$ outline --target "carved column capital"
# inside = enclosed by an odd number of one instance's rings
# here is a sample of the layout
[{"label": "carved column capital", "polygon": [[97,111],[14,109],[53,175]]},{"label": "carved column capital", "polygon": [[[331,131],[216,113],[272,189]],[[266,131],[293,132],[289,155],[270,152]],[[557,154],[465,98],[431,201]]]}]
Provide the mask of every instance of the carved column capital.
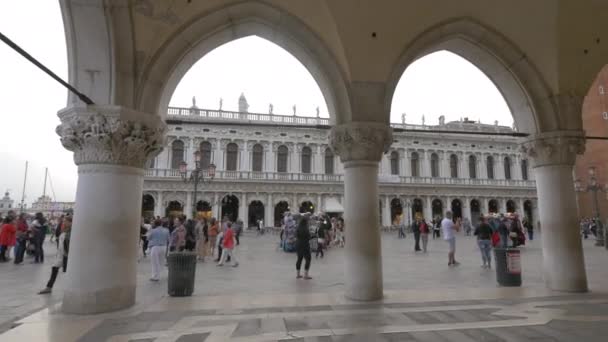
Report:
[{"label": "carved column capital", "polygon": [[340,157],[342,162],[355,161],[380,161],[382,154],[388,151],[392,143],[392,130],[388,125],[372,122],[352,122],[354,123],[345,124],[332,127],[329,142],[331,147]]},{"label": "carved column capital", "polygon": [[61,110],[58,115],[62,123],[56,127],[56,132],[60,137],[62,145],[67,149],[74,152],[74,160],[77,165],[92,164],[112,164],[143,168],[147,160],[157,155],[162,149],[165,143],[167,126],[159,116],[135,111],[124,107],[116,106],[98,106],[94,105],[85,107],[71,107]]},{"label": "carved column capital", "polygon": [[577,154],[583,154],[585,150],[584,131],[555,131],[551,132],[542,133],[532,136],[526,141],[519,146],[521,150],[532,162],[533,167],[553,165],[574,165]]}]

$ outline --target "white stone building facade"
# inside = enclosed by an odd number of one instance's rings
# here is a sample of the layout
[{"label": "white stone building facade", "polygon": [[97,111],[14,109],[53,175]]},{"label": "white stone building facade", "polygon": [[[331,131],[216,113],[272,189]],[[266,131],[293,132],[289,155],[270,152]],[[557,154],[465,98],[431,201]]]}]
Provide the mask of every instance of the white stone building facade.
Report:
[{"label": "white stone building facade", "polygon": [[[343,165],[337,155],[329,146],[329,122],[324,118],[207,110],[192,108],[170,108],[167,118],[168,136],[165,148],[151,163],[145,174],[143,208],[146,215],[163,216],[171,209],[181,211],[190,217],[194,207],[193,182],[183,182],[179,169],[180,162],[186,161],[189,171],[194,164],[194,152],[200,150],[203,170],[212,162],[216,167],[215,178],[209,183],[199,184],[197,195],[198,210],[218,218],[227,214],[251,225],[261,218],[267,227],[277,224],[280,213],[285,210],[339,211],[344,200]],[[480,213],[516,211],[524,214],[536,222],[536,189],[533,175],[526,159],[518,150],[517,138],[507,134],[515,133],[510,127],[464,121],[446,123],[441,119],[439,125],[394,124],[393,145],[383,156],[379,168],[379,205],[382,226],[411,222],[414,215],[429,218],[438,216],[450,210],[476,221]],[[230,195],[232,207],[222,206]],[[506,134],[498,136],[488,134]]]},{"label": "white stone building facade", "polygon": [[4,217],[10,210],[17,210],[14,206],[14,201],[10,196],[8,190],[0,200],[0,216]]}]

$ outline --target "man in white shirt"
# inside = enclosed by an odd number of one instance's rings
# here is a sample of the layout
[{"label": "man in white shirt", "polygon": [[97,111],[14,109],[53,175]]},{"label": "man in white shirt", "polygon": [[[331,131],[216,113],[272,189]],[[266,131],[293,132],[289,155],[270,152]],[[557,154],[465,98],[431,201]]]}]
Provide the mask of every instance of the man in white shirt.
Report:
[{"label": "man in white shirt", "polygon": [[455,259],[455,232],[460,231],[460,219],[458,219],[455,224],[452,220],[452,214],[450,211],[446,211],[445,218],[441,222],[441,227],[444,239],[449,245],[448,261],[448,266],[456,266],[460,264]]}]

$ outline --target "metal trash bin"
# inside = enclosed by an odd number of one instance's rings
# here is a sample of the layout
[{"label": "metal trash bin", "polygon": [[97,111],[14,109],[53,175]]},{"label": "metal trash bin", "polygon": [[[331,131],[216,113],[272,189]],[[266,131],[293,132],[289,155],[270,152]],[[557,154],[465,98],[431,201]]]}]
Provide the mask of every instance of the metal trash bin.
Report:
[{"label": "metal trash bin", "polygon": [[172,252],[168,254],[168,294],[171,296],[192,296],[194,289],[194,284],[197,259],[196,253],[190,252]]},{"label": "metal trash bin", "polygon": [[521,286],[522,282],[521,271],[521,259],[520,250],[516,248],[494,248],[496,264],[495,266],[496,274],[496,278],[499,285],[502,286],[514,287]]}]

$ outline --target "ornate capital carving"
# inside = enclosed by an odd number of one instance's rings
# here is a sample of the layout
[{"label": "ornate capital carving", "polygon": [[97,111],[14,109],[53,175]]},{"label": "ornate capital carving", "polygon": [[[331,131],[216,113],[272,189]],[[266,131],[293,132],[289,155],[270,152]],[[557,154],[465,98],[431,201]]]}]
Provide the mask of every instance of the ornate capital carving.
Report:
[{"label": "ornate capital carving", "polygon": [[388,125],[372,122],[355,122],[332,127],[330,137],[330,146],[340,157],[342,162],[355,161],[380,161],[382,153],[386,153],[389,149],[393,140],[392,137],[392,130]]},{"label": "ornate capital carving", "polygon": [[584,132],[580,131],[558,131],[554,132],[543,133],[535,135],[528,140],[521,144],[520,148],[523,153],[530,158],[533,167],[553,165],[574,165],[577,155],[584,153],[585,145]]},{"label": "ornate capital carving", "polygon": [[166,125],[160,117],[156,115],[137,112],[120,106],[89,106],[85,107],[69,107],[57,113],[62,123],[56,128],[56,132],[60,137],[61,143],[67,149],[74,152],[74,160],[77,165],[92,164],[113,164],[143,168],[147,160],[157,155],[162,149],[165,143]]}]

